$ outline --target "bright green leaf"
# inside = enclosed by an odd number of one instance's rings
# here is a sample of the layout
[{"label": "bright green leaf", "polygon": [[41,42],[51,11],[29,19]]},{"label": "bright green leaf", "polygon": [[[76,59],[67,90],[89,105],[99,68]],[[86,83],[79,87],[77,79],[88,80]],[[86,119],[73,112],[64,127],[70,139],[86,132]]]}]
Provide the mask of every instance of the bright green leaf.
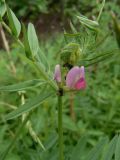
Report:
[{"label": "bright green leaf", "polygon": [[31,53],[33,56],[33,57],[37,55],[39,48],[39,44],[35,29],[33,24],[31,23],[29,23],[28,26],[27,37],[28,35],[28,41]]},{"label": "bright green leaf", "polygon": [[31,55],[30,47],[28,41],[27,32],[24,24],[22,24],[23,37],[23,41],[25,49],[25,51],[27,58],[31,59],[32,60],[33,60],[32,53]]},{"label": "bright green leaf", "polygon": [[10,27],[12,31],[13,34],[17,37],[18,37],[21,31],[21,25],[19,21],[12,10],[8,7],[7,8],[8,19],[9,21]]},{"label": "bright green leaf", "polygon": [[4,2],[0,2],[0,21],[4,15],[6,11],[6,7]]}]

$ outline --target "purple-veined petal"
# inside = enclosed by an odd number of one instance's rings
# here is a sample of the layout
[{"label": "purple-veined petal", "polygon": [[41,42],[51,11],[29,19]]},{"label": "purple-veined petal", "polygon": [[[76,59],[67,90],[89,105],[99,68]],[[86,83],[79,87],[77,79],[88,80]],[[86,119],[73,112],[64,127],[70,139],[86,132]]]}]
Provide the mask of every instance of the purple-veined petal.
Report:
[{"label": "purple-veined petal", "polygon": [[86,85],[85,78],[84,66],[79,67],[77,66],[76,66],[72,68],[68,73],[66,77],[66,86],[71,89],[76,89],[77,90],[84,89]]},{"label": "purple-veined petal", "polygon": [[55,66],[54,79],[55,80],[57,81],[55,82],[61,82],[61,72],[60,65],[59,64]]},{"label": "purple-veined petal", "polygon": [[76,66],[72,68],[68,73],[66,77],[66,83],[67,87],[72,88],[74,88],[74,84],[79,80],[81,70],[80,69],[78,66]]}]

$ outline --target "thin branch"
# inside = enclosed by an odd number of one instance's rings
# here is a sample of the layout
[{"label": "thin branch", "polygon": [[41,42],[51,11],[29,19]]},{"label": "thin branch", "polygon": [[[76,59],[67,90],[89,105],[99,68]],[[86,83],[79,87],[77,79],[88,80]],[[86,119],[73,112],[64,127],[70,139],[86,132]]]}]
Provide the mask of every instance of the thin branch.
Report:
[{"label": "thin branch", "polygon": [[16,73],[16,68],[14,63],[12,59],[12,57],[10,53],[10,50],[9,45],[7,39],[5,35],[5,33],[3,29],[1,23],[0,25],[0,33],[3,41],[4,49],[5,49],[8,56],[9,61],[10,65],[11,72],[12,72],[15,77]]}]

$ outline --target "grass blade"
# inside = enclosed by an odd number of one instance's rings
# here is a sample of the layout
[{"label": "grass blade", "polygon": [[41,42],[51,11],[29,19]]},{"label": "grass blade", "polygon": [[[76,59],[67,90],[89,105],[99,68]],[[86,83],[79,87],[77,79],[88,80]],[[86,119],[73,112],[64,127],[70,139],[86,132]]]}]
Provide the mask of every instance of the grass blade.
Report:
[{"label": "grass blade", "polygon": [[19,82],[21,83],[11,85],[5,86],[0,87],[0,91],[10,91],[8,92],[14,91],[18,91],[25,90],[30,88],[39,86],[45,83],[46,83],[46,82],[39,79],[36,79],[27,81],[23,82]]},{"label": "grass blade", "polygon": [[85,160],[98,160],[100,156],[100,155],[103,150],[105,146],[108,141],[108,139],[109,138],[105,137],[101,139],[99,143],[98,141],[98,144],[89,152],[87,158],[86,156]]},{"label": "grass blade", "polygon": [[115,160],[120,160],[120,136],[119,134],[118,140],[116,145],[115,156]]},{"label": "grass blade", "polygon": [[43,94],[41,96],[41,94],[35,97],[27,102],[23,105],[19,106],[19,108],[8,114],[5,118],[7,120],[15,118],[23,114],[24,113],[29,111],[37,107],[42,103],[49,97],[54,94],[52,93],[47,93]]},{"label": "grass blade", "polygon": [[111,160],[115,151],[116,145],[118,139],[118,135],[116,135],[108,145],[107,150],[106,148],[105,153],[102,160]]},{"label": "grass blade", "polygon": [[85,136],[83,136],[83,138],[82,136],[73,150],[71,157],[71,159],[69,160],[75,160],[73,159],[77,160],[80,160],[84,153],[84,152],[86,145],[87,141],[87,137]]}]

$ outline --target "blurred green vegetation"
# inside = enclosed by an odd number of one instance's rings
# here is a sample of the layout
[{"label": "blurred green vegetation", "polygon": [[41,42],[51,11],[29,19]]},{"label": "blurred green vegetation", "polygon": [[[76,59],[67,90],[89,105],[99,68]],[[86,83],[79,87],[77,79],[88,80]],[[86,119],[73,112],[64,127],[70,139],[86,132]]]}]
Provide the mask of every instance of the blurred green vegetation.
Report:
[{"label": "blurred green vegetation", "polygon": [[[101,24],[102,31],[101,35],[106,36],[106,38],[100,47],[96,48],[95,53],[113,52],[114,56],[110,57],[99,63],[94,64],[86,68],[86,76],[87,86],[86,90],[78,92],[77,95],[73,95],[67,94],[64,100],[63,117],[64,133],[64,137],[66,148],[65,147],[66,160],[69,159],[70,154],[80,138],[85,135],[87,136],[87,148],[84,154],[88,153],[89,148],[93,147],[102,137],[107,136],[112,139],[116,133],[120,133],[120,55],[118,54],[118,48],[116,38],[114,33],[112,17],[110,13],[112,10],[119,18],[120,14],[120,2],[116,0],[117,1],[107,1],[102,16],[100,26]],[[30,118],[33,129],[44,145],[47,151],[43,151],[39,144],[31,136],[27,128],[24,128],[21,135],[15,145],[11,153],[7,156],[6,160],[48,160],[57,160],[57,141],[58,137],[57,132],[57,113],[56,109],[57,105],[57,101],[55,97],[50,98],[37,108],[33,112]],[[78,23],[75,15],[83,14],[94,19],[98,13],[101,1],[97,0],[67,0],[63,1],[45,0],[35,0],[37,1],[29,0],[28,1],[22,0],[21,1],[15,0],[7,0],[8,4],[21,19],[27,18],[27,21],[34,19],[40,18],[40,14],[48,14],[52,12],[55,14],[62,12],[66,19],[69,17],[79,29]],[[33,88],[22,93],[10,92],[0,92],[0,153],[3,152],[14,137],[18,127],[22,121],[21,117],[9,121],[5,121],[5,115],[17,107],[22,103],[22,96],[23,94],[26,102],[28,98],[31,98],[41,91],[41,95],[45,90],[46,86]],[[10,53],[17,73],[13,73],[10,64],[11,59],[8,58],[8,54],[4,49],[4,45],[1,45],[0,56],[0,86],[17,83],[22,81],[34,79],[38,78],[38,74],[25,60],[22,56],[23,53],[19,45],[16,43],[5,33],[8,38],[10,46]],[[64,34],[52,32],[50,37],[45,37],[45,40],[39,37],[41,50],[46,56],[51,65],[51,69],[54,73],[54,67],[58,62],[58,54],[65,43],[65,39],[63,35]],[[74,97],[74,101],[72,105],[74,106],[74,117],[73,119],[70,109],[71,103],[71,96]],[[84,42],[84,53],[90,53],[88,50],[88,43],[92,43],[90,38],[89,42]],[[65,18],[63,22],[61,17],[61,23],[65,23]],[[102,40],[102,36],[98,39]]]},{"label": "blurred green vegetation", "polygon": [[[51,0],[34,0],[36,1],[30,0],[26,1],[24,0],[18,1],[20,0],[6,0],[6,1],[9,5],[15,12],[19,17],[36,18],[36,16],[39,17],[42,13],[47,14],[51,13],[52,12],[55,14],[63,12],[64,17],[66,15],[72,17],[74,17],[74,15],[81,13],[81,14],[92,15],[91,12],[91,10],[95,17],[95,14],[99,11],[101,0],[90,0],[92,1],[86,0],[57,0],[59,1]],[[119,0],[115,0],[113,3],[111,0],[108,0],[105,7],[109,12],[111,9],[117,13],[119,12],[119,7],[120,3]]]}]

